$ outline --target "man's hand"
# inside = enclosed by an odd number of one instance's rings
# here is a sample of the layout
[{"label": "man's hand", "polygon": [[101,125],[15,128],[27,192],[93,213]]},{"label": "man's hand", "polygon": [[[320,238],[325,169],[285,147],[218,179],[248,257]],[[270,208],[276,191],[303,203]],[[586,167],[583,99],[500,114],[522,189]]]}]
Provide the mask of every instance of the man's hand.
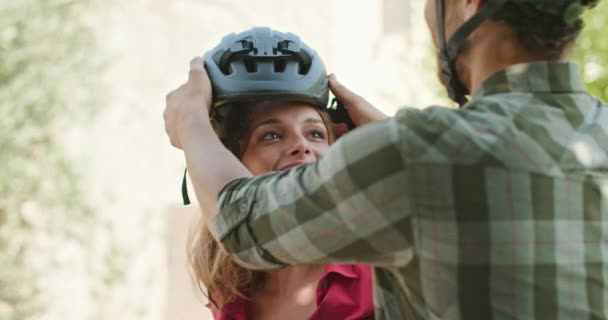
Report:
[{"label": "man's hand", "polygon": [[365,99],[351,91],[338,82],[334,74],[330,74],[329,77],[329,88],[339,101],[340,101],[345,105],[349,115],[356,127],[367,123],[387,118],[387,116],[377,109],[367,101]]},{"label": "man's hand", "polygon": [[212,105],[212,91],[210,81],[202,60],[200,57],[196,57],[190,61],[190,69],[187,82],[183,84],[178,88],[170,92],[166,97],[166,105],[164,113],[165,129],[172,145],[178,148],[182,149],[182,140],[191,128],[198,125],[209,125],[209,112]]}]

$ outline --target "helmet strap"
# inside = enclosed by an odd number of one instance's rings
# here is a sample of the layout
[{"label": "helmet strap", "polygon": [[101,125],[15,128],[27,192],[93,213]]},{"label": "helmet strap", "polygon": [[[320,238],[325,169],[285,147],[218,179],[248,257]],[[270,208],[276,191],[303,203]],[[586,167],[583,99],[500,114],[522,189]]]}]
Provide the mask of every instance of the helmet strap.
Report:
[{"label": "helmet strap", "polygon": [[466,96],[470,92],[459,78],[456,69],[456,59],[466,40],[472,32],[488,18],[503,7],[507,0],[486,0],[481,9],[461,26],[452,36],[447,42],[446,39],[445,16],[445,0],[436,0],[436,8],[439,42],[439,60],[441,71],[444,76],[448,80],[447,87],[449,97],[461,106],[468,102]]},{"label": "helmet strap", "polygon": [[182,195],[183,203],[184,205],[188,205],[191,203],[189,197],[187,187],[187,167],[184,171],[184,173],[182,181]]}]

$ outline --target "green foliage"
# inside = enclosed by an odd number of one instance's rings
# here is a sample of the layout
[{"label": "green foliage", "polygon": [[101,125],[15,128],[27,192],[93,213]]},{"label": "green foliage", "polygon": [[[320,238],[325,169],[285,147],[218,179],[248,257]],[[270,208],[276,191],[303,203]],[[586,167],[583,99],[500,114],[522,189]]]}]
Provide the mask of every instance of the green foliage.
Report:
[{"label": "green foliage", "polygon": [[584,78],[588,89],[591,93],[604,101],[608,101],[608,38],[604,32],[608,23],[608,1],[602,0],[596,7],[585,14],[584,18],[586,26],[579,38],[575,50],[575,55],[576,59],[581,65]]},{"label": "green foliage", "polygon": [[0,320],[32,319],[44,309],[38,298],[37,277],[42,276],[33,271],[31,256],[35,237],[61,238],[67,241],[86,241],[86,234],[93,224],[93,216],[79,200],[78,180],[58,144],[59,138],[69,123],[90,114],[93,105],[91,93],[94,86],[94,76],[92,64],[88,57],[92,50],[92,38],[81,18],[88,8],[89,0],[21,0],[0,2],[0,284]]}]

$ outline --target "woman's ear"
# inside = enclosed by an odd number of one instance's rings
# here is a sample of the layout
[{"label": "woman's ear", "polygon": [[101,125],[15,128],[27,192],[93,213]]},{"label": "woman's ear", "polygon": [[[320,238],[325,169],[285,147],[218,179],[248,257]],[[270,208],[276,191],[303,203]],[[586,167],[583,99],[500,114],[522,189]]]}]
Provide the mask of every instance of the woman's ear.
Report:
[{"label": "woman's ear", "polygon": [[341,124],[333,124],[333,131],[335,139],[337,139],[341,136],[345,134],[349,131],[349,129],[347,125],[343,123],[339,123]]},{"label": "woman's ear", "polygon": [[465,4],[464,11],[464,17],[465,21],[469,19],[479,11],[481,7],[485,4],[486,0],[464,0],[464,6]]}]

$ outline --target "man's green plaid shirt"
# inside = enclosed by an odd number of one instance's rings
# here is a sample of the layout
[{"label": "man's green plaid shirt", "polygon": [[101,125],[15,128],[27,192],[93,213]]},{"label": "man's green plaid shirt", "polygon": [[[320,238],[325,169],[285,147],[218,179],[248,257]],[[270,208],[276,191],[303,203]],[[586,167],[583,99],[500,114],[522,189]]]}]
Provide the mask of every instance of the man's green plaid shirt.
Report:
[{"label": "man's green plaid shirt", "polygon": [[538,62],[512,66],[487,80],[469,103],[459,110],[433,106],[424,110],[403,109],[395,117],[359,128],[341,139],[317,162],[290,170],[231,182],[220,194],[220,212],[212,226],[226,248],[242,265],[257,269],[271,269],[293,264],[348,263],[367,263],[374,266],[374,293],[377,319],[608,319],[608,107],[585,91],[577,65],[570,63]]}]

